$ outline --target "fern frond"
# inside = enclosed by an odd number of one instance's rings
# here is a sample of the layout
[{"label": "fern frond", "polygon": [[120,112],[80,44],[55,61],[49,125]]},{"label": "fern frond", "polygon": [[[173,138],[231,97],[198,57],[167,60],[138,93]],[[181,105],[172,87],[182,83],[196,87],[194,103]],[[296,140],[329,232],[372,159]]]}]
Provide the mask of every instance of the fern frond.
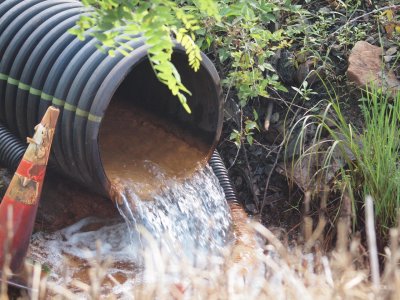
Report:
[{"label": "fern frond", "polygon": [[105,50],[112,56],[117,51],[125,55],[130,51],[126,44],[115,41],[117,37],[123,36],[125,41],[132,39],[139,34],[143,36],[148,47],[148,57],[157,78],[170,89],[173,95],[177,96],[186,111],[190,113],[190,109],[187,103],[186,95],[190,95],[189,91],[183,84],[177,70],[171,61],[174,43],[171,37],[173,34],[179,44],[183,46],[188,57],[189,66],[196,72],[200,67],[201,55],[200,48],[196,45],[194,32],[200,29],[198,15],[198,11],[201,10],[213,17],[218,14],[218,9],[213,0],[194,0],[188,1],[196,11],[188,11],[188,5],[179,6],[179,1],[173,0],[155,0],[151,1],[141,0],[82,0],[83,5],[92,7],[91,13],[82,17],[77,23],[78,26],[70,31],[81,39],[85,39],[85,35],[89,27],[93,29],[90,34],[100,41],[99,49]]},{"label": "fern frond", "polygon": [[188,35],[186,30],[184,29],[180,29],[176,34],[176,38],[177,42],[181,44],[184,48],[188,57],[189,65],[194,69],[192,70],[197,71],[200,67],[200,63],[202,59],[201,56],[201,52],[199,48],[195,43],[191,36]]}]

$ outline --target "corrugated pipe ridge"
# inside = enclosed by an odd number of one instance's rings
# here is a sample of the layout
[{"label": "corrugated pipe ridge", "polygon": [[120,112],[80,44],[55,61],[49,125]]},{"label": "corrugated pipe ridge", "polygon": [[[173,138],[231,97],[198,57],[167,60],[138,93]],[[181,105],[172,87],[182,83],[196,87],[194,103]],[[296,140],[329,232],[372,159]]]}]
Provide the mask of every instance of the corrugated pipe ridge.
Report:
[{"label": "corrugated pipe ridge", "polygon": [[0,165],[7,166],[10,170],[15,171],[17,168],[24,154],[26,149],[26,145],[24,144],[12,134],[4,126],[0,124]]},{"label": "corrugated pipe ridge", "polygon": [[124,56],[118,52],[114,57],[107,55],[107,51],[99,51],[96,47],[97,41],[88,34],[84,41],[79,40],[67,31],[74,26],[81,15],[89,13],[80,1],[74,0],[7,0],[0,3],[0,122],[12,133],[23,141],[34,133],[34,128],[51,104],[61,110],[54,140],[51,161],[59,171],[105,196],[109,196],[110,183],[102,166],[101,151],[98,141],[101,123],[113,96],[117,92],[135,96],[144,108],[154,110],[161,114],[168,114],[169,119],[174,120],[186,128],[194,128],[206,136],[211,152],[219,138],[222,125],[222,101],[218,75],[213,65],[204,54],[200,70],[196,74],[188,67],[187,59],[182,48],[177,45],[174,50],[173,61],[182,76],[184,83],[193,95],[187,99],[193,113],[188,115],[167,88],[157,80],[147,58],[147,48],[141,36],[133,37],[129,40],[118,40],[126,43],[134,49],[130,56]]},{"label": "corrugated pipe ridge", "polygon": [[212,155],[210,160],[209,163],[217,177],[220,183],[220,184],[224,191],[225,197],[228,202],[233,203],[240,205],[234,188],[229,178],[228,172],[217,150],[215,150]]}]

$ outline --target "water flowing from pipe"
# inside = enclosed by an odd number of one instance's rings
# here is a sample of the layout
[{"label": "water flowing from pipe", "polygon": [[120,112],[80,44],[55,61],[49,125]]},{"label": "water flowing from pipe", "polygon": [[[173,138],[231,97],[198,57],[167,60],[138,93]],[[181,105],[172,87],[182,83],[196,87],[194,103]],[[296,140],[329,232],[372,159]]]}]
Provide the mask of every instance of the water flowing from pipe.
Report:
[{"label": "water flowing from pipe", "polygon": [[179,259],[182,255],[193,258],[193,254],[197,252],[210,253],[216,253],[224,247],[229,239],[230,219],[229,209],[226,203],[224,195],[216,177],[208,165],[204,170],[195,173],[191,179],[178,182],[164,177],[161,170],[154,164],[148,162],[147,167],[149,171],[157,173],[163,183],[161,192],[154,196],[153,201],[144,201],[136,194],[134,189],[130,188],[125,190],[123,196],[123,204],[117,207],[121,214],[134,231],[133,224],[141,224],[159,244],[159,246],[169,252],[171,257],[175,256]]},{"label": "water flowing from pipe", "polygon": [[[212,257],[222,257],[225,247],[233,240],[230,211],[217,178],[209,166],[196,171],[192,177],[184,180],[177,180],[166,176],[161,168],[154,163],[146,162],[146,169],[160,180],[160,189],[152,200],[142,200],[135,191],[141,187],[125,181],[121,197],[122,201],[118,208],[124,220],[101,220],[94,218],[88,218],[59,231],[52,233],[39,232],[33,236],[30,258],[49,266],[53,280],[60,284],[67,285],[75,279],[88,283],[89,279],[85,272],[94,264],[90,262],[100,254],[100,258],[111,257],[112,261],[108,271],[121,285],[110,283],[108,292],[118,293],[122,286],[127,289],[143,281],[152,281],[143,270],[145,260],[151,252],[152,265],[160,268],[159,273],[164,266],[156,261],[168,258],[168,264],[181,264],[183,260],[188,265],[198,268],[208,268]],[[67,266],[59,263],[67,258]],[[101,243],[96,246],[97,239]]]}]

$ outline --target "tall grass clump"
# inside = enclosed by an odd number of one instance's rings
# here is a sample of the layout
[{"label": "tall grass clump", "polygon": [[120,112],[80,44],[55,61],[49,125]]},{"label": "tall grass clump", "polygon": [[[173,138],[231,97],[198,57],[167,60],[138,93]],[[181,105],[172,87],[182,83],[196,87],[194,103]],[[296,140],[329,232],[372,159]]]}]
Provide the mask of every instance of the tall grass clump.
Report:
[{"label": "tall grass clump", "polygon": [[393,225],[396,220],[400,203],[400,168],[399,164],[400,158],[400,138],[399,134],[400,116],[400,92],[391,103],[389,96],[381,93],[374,88],[366,92],[366,97],[361,106],[365,124],[365,129],[361,137],[362,147],[355,147],[360,153],[356,156],[358,164],[364,180],[363,191],[364,195],[371,195],[376,199],[375,206],[376,216],[381,225],[388,227]]},{"label": "tall grass clump", "polygon": [[[288,169],[295,170],[300,167],[310,172],[310,189],[316,191],[324,184],[330,183],[333,188],[339,190],[344,194],[349,195],[352,200],[352,212],[354,216],[363,203],[356,202],[370,194],[375,200],[375,213],[380,232],[385,234],[387,228],[393,226],[396,222],[400,205],[400,138],[399,134],[400,118],[400,93],[394,96],[382,93],[381,89],[371,86],[363,94],[360,105],[363,122],[363,128],[358,128],[353,125],[351,120],[346,119],[342,111],[337,97],[332,96],[326,108],[322,114],[307,115],[299,120],[290,132],[290,136],[296,132],[295,128],[302,128],[296,140],[299,151],[298,158],[291,160],[292,166]],[[306,138],[306,134],[311,128],[315,128],[315,133],[310,143]],[[353,116],[357,119],[361,116]]]}]

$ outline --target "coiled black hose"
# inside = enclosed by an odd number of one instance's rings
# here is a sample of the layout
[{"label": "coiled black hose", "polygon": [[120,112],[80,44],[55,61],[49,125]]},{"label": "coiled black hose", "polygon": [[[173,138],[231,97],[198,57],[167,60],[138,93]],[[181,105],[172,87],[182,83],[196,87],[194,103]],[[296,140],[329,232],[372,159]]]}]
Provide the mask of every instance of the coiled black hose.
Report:
[{"label": "coiled black hose", "polygon": [[239,202],[234,189],[228,175],[228,172],[217,150],[215,150],[212,155],[210,160],[209,163],[213,171],[216,175],[218,179],[220,184],[224,191],[226,200],[229,204],[230,203],[236,204],[241,206],[240,202]]},{"label": "coiled black hose", "polygon": [[24,154],[27,146],[22,143],[16,136],[9,132],[9,130],[0,123],[0,165],[6,166],[12,171],[16,170]]}]

